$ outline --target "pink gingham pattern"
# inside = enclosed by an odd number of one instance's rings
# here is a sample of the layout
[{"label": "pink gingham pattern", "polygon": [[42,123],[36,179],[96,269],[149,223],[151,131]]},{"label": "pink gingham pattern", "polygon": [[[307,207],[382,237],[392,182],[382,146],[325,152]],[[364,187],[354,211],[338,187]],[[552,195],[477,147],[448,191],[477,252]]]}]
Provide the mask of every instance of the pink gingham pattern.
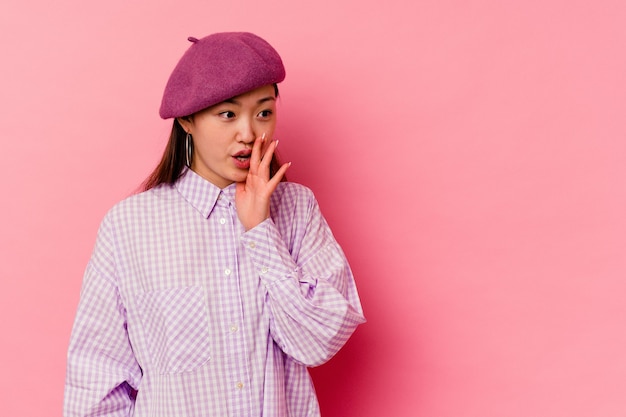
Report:
[{"label": "pink gingham pattern", "polygon": [[64,416],[207,417],[238,416],[295,417],[320,416],[317,399],[306,367],[322,364],[335,354],[364,319],[352,273],[342,252],[329,229],[310,190],[294,183],[281,183],[272,196],[271,218],[246,233],[238,219],[234,202],[234,184],[221,190],[189,170],[173,187],[163,185],[124,200],[109,211],[101,225],[95,248],[85,273],[79,306],[69,347]]}]

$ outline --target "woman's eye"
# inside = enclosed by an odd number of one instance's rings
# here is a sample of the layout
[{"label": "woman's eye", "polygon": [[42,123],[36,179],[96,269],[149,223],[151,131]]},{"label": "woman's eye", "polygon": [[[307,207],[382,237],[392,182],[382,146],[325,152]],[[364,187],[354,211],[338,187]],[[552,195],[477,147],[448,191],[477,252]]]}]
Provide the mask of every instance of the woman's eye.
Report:
[{"label": "woman's eye", "polygon": [[231,111],[226,111],[219,113],[219,116],[228,119],[233,118],[235,117],[235,113]]},{"label": "woman's eye", "polygon": [[270,117],[272,115],[272,111],[270,110],[262,110],[258,115],[259,117],[264,118]]}]

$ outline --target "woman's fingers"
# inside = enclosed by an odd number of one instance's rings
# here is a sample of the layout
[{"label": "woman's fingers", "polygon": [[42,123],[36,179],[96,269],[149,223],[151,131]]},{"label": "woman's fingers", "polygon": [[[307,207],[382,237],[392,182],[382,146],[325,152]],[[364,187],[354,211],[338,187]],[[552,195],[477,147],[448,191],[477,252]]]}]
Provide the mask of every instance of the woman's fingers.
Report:
[{"label": "woman's fingers", "polygon": [[256,139],[253,145],[251,157],[250,162],[250,167],[249,169],[250,173],[255,174],[257,173],[257,169],[260,165],[261,161],[261,154],[264,142],[265,142],[265,132],[261,137]]},{"label": "woman's fingers", "polygon": [[257,175],[267,173],[269,179],[269,170],[272,158],[278,145],[278,140],[273,140],[266,146],[264,146],[267,141],[264,134],[256,140],[253,146],[250,164],[250,174]]},{"label": "woman's fingers", "polygon": [[287,170],[291,165],[291,162],[286,162],[288,163],[283,164],[279,169],[274,175],[269,182],[270,182],[273,187],[274,190],[278,184],[279,183],[280,183]]},{"label": "woman's fingers", "polygon": [[[250,163],[250,168],[246,180],[237,184],[235,203],[237,207],[237,211],[240,221],[248,231],[269,217],[270,209],[270,197],[284,176],[291,163],[286,163],[281,166],[273,177],[270,179],[270,163],[277,145],[277,141],[266,142],[264,135],[256,140],[253,146]],[[267,142],[267,146],[263,145]]]}]

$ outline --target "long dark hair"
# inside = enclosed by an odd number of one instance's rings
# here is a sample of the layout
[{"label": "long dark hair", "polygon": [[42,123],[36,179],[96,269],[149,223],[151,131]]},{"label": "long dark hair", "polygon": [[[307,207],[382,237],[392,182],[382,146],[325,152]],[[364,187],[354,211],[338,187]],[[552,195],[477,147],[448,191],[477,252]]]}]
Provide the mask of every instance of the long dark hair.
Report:
[{"label": "long dark hair", "polygon": [[[147,191],[161,184],[173,184],[179,179],[183,172],[186,165],[186,158],[185,139],[187,134],[175,117],[169,139],[160,162],[154,170],[142,184],[140,188],[141,191]],[[276,173],[280,167],[278,158],[275,152],[270,165],[270,178]],[[274,85],[276,97],[278,97],[278,86]],[[282,181],[286,181],[286,177],[283,176]]]}]

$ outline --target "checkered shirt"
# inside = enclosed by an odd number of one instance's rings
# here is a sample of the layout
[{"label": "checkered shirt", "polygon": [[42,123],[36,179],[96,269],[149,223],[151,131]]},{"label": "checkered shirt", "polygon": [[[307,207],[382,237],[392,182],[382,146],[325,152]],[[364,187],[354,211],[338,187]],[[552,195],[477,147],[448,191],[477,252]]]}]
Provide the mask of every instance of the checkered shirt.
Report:
[{"label": "checkered shirt", "polygon": [[292,417],[319,416],[319,405],[306,367],[320,365],[335,354],[364,319],[353,276],[343,253],[329,229],[310,190],[296,183],[280,183],[271,200],[271,218],[246,232],[238,219],[234,202],[235,184],[221,190],[188,169],[175,185],[162,185],[124,200],[111,209],[102,222],[91,259],[87,266],[69,348],[65,394],[64,416],[207,417],[239,416]]}]

